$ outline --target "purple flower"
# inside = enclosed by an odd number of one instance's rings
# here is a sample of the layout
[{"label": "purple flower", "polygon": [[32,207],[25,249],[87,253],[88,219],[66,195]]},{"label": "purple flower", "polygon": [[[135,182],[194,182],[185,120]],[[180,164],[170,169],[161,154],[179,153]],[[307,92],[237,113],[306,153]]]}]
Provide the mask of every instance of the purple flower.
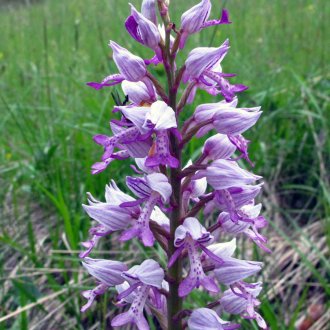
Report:
[{"label": "purple flower", "polygon": [[202,179],[192,180],[191,180],[185,191],[189,193],[189,198],[195,200],[193,201],[198,202],[198,198],[203,195],[205,194],[207,187],[207,183],[206,178],[200,178]]},{"label": "purple flower", "polygon": [[233,161],[222,159],[214,161],[204,170],[200,170],[194,177],[194,179],[198,179],[203,177],[207,177],[207,181],[215,190],[221,190],[226,189],[232,187],[248,185],[260,179],[261,177],[253,174],[239,167],[239,165]]},{"label": "purple flower", "polygon": [[121,111],[124,116],[133,123],[138,130],[143,134],[149,133],[155,131],[155,132],[177,127],[177,123],[176,121],[175,114],[172,108],[168,106],[165,102],[161,101],[156,101],[149,106],[141,107],[123,106],[119,106],[115,108],[116,112],[117,110]]},{"label": "purple flower", "polygon": [[236,150],[236,148],[231,142],[227,136],[228,135],[220,134],[216,134],[205,141],[202,153],[205,158],[205,160],[209,160],[226,159],[230,158]]},{"label": "purple flower", "polygon": [[140,213],[140,208],[137,206],[126,208],[121,207],[120,204],[127,202],[134,202],[135,199],[121,191],[117,186],[113,180],[107,187],[106,185],[106,190],[105,197],[106,201],[105,203],[97,201],[93,196],[89,194],[89,200],[88,198],[89,205],[82,205],[87,214],[99,224],[91,229],[90,232],[93,236],[91,240],[83,243],[83,246],[87,248],[87,250],[79,255],[83,258],[88,255],[101,237],[113,232],[125,229],[128,225],[128,224],[136,219]]},{"label": "purple flower", "polygon": [[145,202],[141,212],[137,220],[132,227],[123,232],[120,238],[121,241],[126,241],[132,239],[133,237],[137,237],[142,241],[145,246],[153,246],[155,239],[149,227],[150,218],[157,203],[161,205],[168,202],[169,198],[172,193],[172,189],[166,176],[160,173],[154,173],[148,175],[143,178],[139,178],[127,177],[127,185],[131,191],[139,197],[139,200],[132,203],[131,202],[121,204],[122,207],[130,207],[139,203]]},{"label": "purple flower", "polygon": [[180,48],[184,47],[187,37],[191,34],[198,32],[202,29],[203,25],[207,20],[210,14],[211,9],[211,5],[210,0],[202,0],[200,3],[194,6],[187,11],[182,14],[181,19],[181,31],[182,31],[181,35]]},{"label": "purple flower", "polygon": [[219,190],[214,191],[214,197],[211,201],[207,203],[204,209],[204,214],[207,215],[213,212],[217,208],[223,211],[229,212],[231,216],[231,219],[234,219],[234,221],[238,221],[238,217],[236,215],[237,210],[241,207],[252,202],[259,193],[261,191],[262,183],[258,185],[242,185],[239,187],[231,187],[227,189]]},{"label": "purple flower", "polygon": [[240,281],[260,271],[262,267],[262,263],[260,262],[241,260],[234,258],[225,258],[221,266],[218,266],[214,271],[215,276],[218,281],[223,284],[227,285],[231,285],[236,282]]},{"label": "purple flower", "polygon": [[126,324],[133,323],[137,326],[139,330],[145,330],[149,329],[148,323],[143,314],[144,307],[151,289],[155,292],[162,287],[162,283],[164,279],[164,272],[157,262],[151,259],[147,259],[139,266],[134,266],[129,270],[122,273],[123,278],[127,280],[130,286],[127,290],[123,291],[119,294],[118,299],[121,299],[133,293],[133,300],[128,311],[118,315],[112,319],[111,324],[114,327],[122,326]]},{"label": "purple flower", "polygon": [[261,208],[261,204],[255,205],[249,204],[244,206],[238,210],[232,210],[231,213],[226,212],[222,212],[219,216],[218,221],[221,225],[221,229],[225,232],[230,234],[237,235],[244,233],[252,240],[261,248],[268,253],[271,252],[265,245],[267,243],[267,239],[258,232],[258,230],[267,226],[267,221],[261,216],[259,216]]},{"label": "purple flower", "polygon": [[113,41],[110,41],[109,45],[113,51],[113,58],[115,62],[117,67],[122,75],[123,75],[124,79],[129,81],[136,82],[143,80],[146,74],[146,67],[143,59],[133,54],[123,47],[122,47]]},{"label": "purple flower", "polygon": [[85,258],[82,262],[83,265],[89,273],[91,275],[97,279],[100,282],[107,285],[109,287],[114,286],[120,284],[124,281],[121,275],[123,272],[128,270],[127,266],[123,262],[109,260],[99,259]]},{"label": "purple flower", "polygon": [[[151,145],[151,141],[148,137],[142,136],[138,128],[133,126],[130,122],[112,122],[110,123],[114,136],[109,136],[100,134],[93,137],[94,142],[104,147],[104,152],[101,158],[102,162],[95,163],[92,167],[93,174],[96,174],[105,170],[110,163],[115,159],[124,159],[129,156],[141,158],[146,157],[150,149]],[[114,151],[115,148],[123,149],[121,151],[115,152]],[[123,125],[130,126],[127,128],[123,127]]]},{"label": "purple flower", "polygon": [[250,142],[250,141],[245,139],[241,134],[239,134],[234,136],[230,135],[228,137],[233,144],[234,144],[237,149],[237,150],[241,152],[241,155],[237,159],[242,158],[248,161],[248,162],[253,168],[254,164],[251,161],[248,154],[248,145]]},{"label": "purple flower", "polygon": [[193,49],[189,54],[185,63],[186,65],[186,70],[184,76],[184,82],[192,81],[198,84],[198,87],[202,87],[212,95],[220,92],[228,103],[233,100],[236,93],[241,92],[247,89],[247,87],[239,84],[235,85],[231,85],[225,78],[235,76],[234,74],[227,74],[223,73],[220,64],[227,53],[229,48],[229,42],[227,39],[219,48],[209,47],[201,47]]},{"label": "purple flower", "polygon": [[[263,264],[260,262],[241,260],[232,257],[233,254],[236,248],[236,240],[229,241],[231,242],[214,244],[208,246],[208,251],[211,252],[211,255],[205,252],[203,256],[203,265],[210,265],[210,264],[215,266],[214,274],[216,279],[221,283],[227,285],[231,285],[248,277],[252,275],[261,270]],[[222,260],[219,264],[218,260]],[[218,259],[214,258],[215,255]]]},{"label": "purple flower", "polygon": [[168,181],[168,178],[164,174],[160,173],[154,173],[147,175],[143,178],[127,177],[126,183],[128,187],[134,194],[140,198],[140,201],[144,201],[148,199],[153,193],[157,193],[160,201],[163,203],[168,203],[170,197],[172,193],[172,188]]},{"label": "purple flower", "polygon": [[223,190],[219,190],[215,192],[215,203],[217,207],[223,211],[230,212],[230,213],[241,207],[250,203],[260,192],[262,187],[262,183],[258,185],[241,185],[241,187],[232,187]]},{"label": "purple flower", "polygon": [[192,50],[189,54],[187,59],[185,63],[186,67],[186,73],[185,80],[192,79],[201,79],[210,71],[211,73],[213,69],[219,71],[221,62],[226,55],[229,49],[229,41],[228,39],[219,47],[199,47]]},{"label": "purple flower", "polygon": [[199,32],[202,29],[209,26],[221,24],[227,24],[231,23],[228,17],[228,12],[224,9],[222,12],[222,16],[220,20],[207,21],[209,17],[211,9],[211,4],[210,0],[202,0],[200,3],[194,6],[184,13],[181,17],[181,30],[180,49],[184,48],[187,39],[189,35]]},{"label": "purple flower", "polygon": [[113,74],[103,79],[101,83],[93,82],[87,83],[87,85],[95,89],[100,89],[106,86],[112,86],[120,83],[124,80],[135,82],[143,81],[151,95],[155,92],[152,84],[146,76],[147,72],[145,63],[143,59],[133,54],[113,41],[110,41],[109,45],[113,51],[113,59],[120,73],[121,74]]},{"label": "purple flower", "polygon": [[97,162],[92,165],[91,169],[91,173],[93,174],[97,174],[102,172],[109,166],[111,162],[117,159],[117,160],[121,160],[129,158],[130,156],[129,152],[126,150],[121,150],[117,152],[115,152],[109,157],[105,159],[101,162]]},{"label": "purple flower", "polygon": [[156,93],[152,94],[151,96],[145,84],[141,82],[132,82],[125,80],[122,83],[122,89],[126,96],[127,95],[129,100],[135,105],[139,106],[143,106],[145,103],[150,104],[156,101],[155,97]]},{"label": "purple flower", "polygon": [[[131,159],[130,167],[137,174],[126,177],[126,187],[133,193],[134,198],[120,190],[113,181],[106,187],[105,202],[98,201],[92,195],[88,194],[88,205],[82,205],[95,224],[90,230],[90,239],[82,244],[86,250],[80,254],[85,268],[97,281],[96,287],[83,293],[87,301],[82,311],[90,307],[96,297],[114,286],[118,293],[116,305],[128,310],[112,318],[111,327],[136,327],[140,330],[150,330],[145,313],[157,318],[161,327],[182,329],[187,326],[193,330],[234,330],[240,326],[222,320],[216,312],[208,308],[199,308],[193,311],[177,309],[176,303],[185,304],[185,297],[195,289],[201,287],[214,294],[220,293],[220,285],[229,287],[214,305],[220,305],[221,311],[239,315],[247,319],[255,319],[261,328],[265,329],[265,322],[255,309],[259,304],[257,297],[261,289],[261,283],[244,283],[244,279],[257,273],[263,267],[261,262],[235,259],[236,236],[244,234],[267,252],[266,239],[258,232],[268,224],[264,217],[260,215],[261,205],[255,205],[255,198],[261,190],[262,184],[256,184],[260,177],[240,167],[238,161],[243,158],[253,166],[248,153],[248,141],[241,134],[256,124],[261,114],[260,107],[248,108],[239,108],[236,94],[245,90],[246,86],[228,82],[235,74],[222,72],[221,64],[229,49],[228,39],[218,47],[199,47],[191,50],[183,66],[177,66],[177,53],[184,47],[188,37],[210,26],[230,23],[227,10],[222,10],[220,19],[209,20],[212,0],[203,0],[181,15],[181,28],[171,19],[169,7],[170,0],[142,0],[140,12],[133,5],[124,26],[132,38],[153,51],[152,57],[145,59],[135,55],[111,40],[109,45],[113,51],[113,58],[119,73],[112,74],[99,83],[93,82],[87,84],[96,89],[120,84],[126,97],[122,104],[117,96],[113,112],[117,117],[110,120],[111,136],[100,134],[94,136],[94,141],[105,149],[101,159],[92,165],[92,174],[103,172],[114,160]],[[156,253],[160,248],[167,257],[167,274],[155,260],[149,259],[128,269],[122,262],[86,258],[102,237],[114,232],[120,243],[137,237],[145,247],[153,247],[157,242]],[[204,90],[212,96],[222,95],[224,99],[218,103],[197,105],[192,116],[182,115],[187,104],[192,103],[198,90]],[[208,136],[199,155],[195,152],[185,168],[180,161],[188,157],[183,153],[194,145],[188,145],[194,137],[201,138],[212,131],[216,132],[214,136]],[[226,236],[234,236],[230,242],[213,243],[215,237],[220,237],[219,230]],[[158,64],[163,73],[155,76],[147,70]],[[205,214],[203,223],[191,216]],[[166,77],[167,85],[157,79]],[[158,25],[158,13],[164,25]]]},{"label": "purple flower", "polygon": [[239,282],[233,285],[232,285],[230,289],[225,291],[223,295],[220,300],[220,303],[224,311],[231,314],[239,314],[244,318],[251,319],[255,319],[261,329],[267,329],[267,326],[263,318],[255,311],[255,307],[257,307],[260,305],[260,301],[256,299],[262,289],[262,282],[255,283],[251,283]]},{"label": "purple flower", "polygon": [[170,148],[169,139],[167,130],[176,128],[177,124],[175,114],[172,108],[162,101],[156,101],[149,107],[116,107],[116,110],[120,110],[126,118],[132,122],[142,135],[149,136],[155,132],[156,138],[153,146],[149,152],[145,165],[149,167],[153,167],[161,165],[168,165],[171,167],[178,167],[178,160],[171,155]]},{"label": "purple flower", "polygon": [[[199,105],[196,109],[194,115],[194,120],[197,125],[207,120],[211,120],[213,121],[200,129],[197,134],[198,138],[202,136],[212,129],[216,129],[218,133],[229,135],[233,137],[232,141],[238,142],[237,138],[234,140],[235,136],[238,135],[252,127],[257,121],[262,113],[260,107],[252,108],[235,108],[237,104],[237,98],[228,103],[223,101],[216,103]],[[239,143],[235,143],[239,146]]]},{"label": "purple flower", "polygon": [[221,111],[215,114],[213,123],[216,130],[220,133],[234,136],[242,133],[253,126],[257,121],[261,115],[260,107],[255,108],[245,109],[236,109],[235,111],[227,110]]},{"label": "purple flower", "polygon": [[[142,14],[137,11],[133,5],[131,5],[131,15],[127,19],[125,23],[126,28],[129,33],[135,40],[148,47],[155,51],[157,57],[160,61],[162,58],[161,49],[159,45],[160,41],[160,35],[157,26],[150,20]],[[149,10],[147,14],[152,14]],[[144,7],[146,10],[146,5]]]},{"label": "purple flower", "polygon": [[218,293],[219,289],[212,277],[205,275],[197,249],[200,248],[211,258],[215,259],[215,261],[221,264],[223,261],[204,246],[214,238],[199,222],[196,218],[190,217],[185,219],[184,223],[177,228],[175,232],[175,239],[174,244],[177,248],[176,252],[173,255],[169,262],[168,267],[171,267],[180,255],[184,248],[188,249],[188,253],[190,264],[190,270],[188,276],[180,283],[179,290],[179,296],[183,297],[187,295],[195,288],[197,288],[201,285],[210,292]]},{"label": "purple flower", "polygon": [[164,271],[157,262],[151,259],[146,259],[142,264],[138,266],[134,266],[127,271],[124,272],[122,276],[131,284],[147,285],[161,289],[164,278]]},{"label": "purple flower", "polygon": [[211,309],[207,308],[199,308],[194,310],[188,320],[188,324],[189,330],[232,330],[240,328],[238,324],[231,324],[228,322],[223,320],[218,316],[216,312]]},{"label": "purple flower", "polygon": [[99,259],[84,258],[83,265],[89,273],[91,275],[101,283],[98,286],[92,290],[83,291],[82,295],[89,301],[81,308],[81,312],[85,312],[90,307],[97,296],[102,294],[106,292],[109,287],[117,285],[123,283],[124,281],[123,277],[121,276],[122,272],[127,271],[127,267],[123,262]]}]

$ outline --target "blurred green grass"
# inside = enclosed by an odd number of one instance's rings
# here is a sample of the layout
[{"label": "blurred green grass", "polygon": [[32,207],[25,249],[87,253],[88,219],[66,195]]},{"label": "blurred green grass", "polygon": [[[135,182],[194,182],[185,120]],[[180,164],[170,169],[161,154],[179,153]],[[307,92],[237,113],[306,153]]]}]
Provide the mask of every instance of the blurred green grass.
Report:
[{"label": "blurred green grass", "polygon": [[[87,190],[101,197],[107,180],[113,178],[122,183],[127,172],[128,162],[114,162],[106,172],[96,176],[90,175],[90,165],[99,159],[102,151],[90,139],[96,133],[109,133],[108,125],[113,104],[109,89],[95,91],[85,86],[86,81],[97,81],[116,70],[107,43],[111,38],[141,56],[150,57],[152,53],[135,43],[124,30],[123,22],[129,11],[126,0],[76,0],[64,1],[48,0],[29,6],[2,7],[0,13],[0,85],[1,137],[0,168],[1,198],[4,202],[1,209],[2,227],[0,231],[1,257],[0,277],[6,279],[16,263],[35,269],[62,269],[62,272],[48,272],[41,286],[39,277],[27,276],[5,281],[11,285],[0,293],[2,307],[1,314],[6,315],[46,295],[64,288],[72,292],[74,299],[67,301],[68,293],[60,294],[56,299],[62,306],[59,324],[66,324],[68,329],[83,329],[102,319],[100,327],[106,328],[106,300],[101,304],[97,315],[91,313],[86,317],[79,314],[78,294],[81,289],[82,277],[76,251],[80,241],[86,239],[89,221],[80,208]],[[265,199],[268,216],[271,221],[270,235],[279,234],[298,254],[303,255],[300,249],[294,246],[292,239],[295,235],[304,235],[307,245],[321,258],[317,267],[306,258],[302,260],[322,289],[329,294],[329,287],[324,277],[324,269],[330,270],[326,258],[302,230],[315,221],[321,221],[324,235],[329,242],[330,191],[329,186],[330,143],[328,138],[330,125],[329,92],[329,43],[327,39],[327,25],[330,13],[330,2],[325,0],[268,1],[264,0],[243,1],[233,0],[226,2],[213,1],[213,17],[218,15],[223,4],[230,10],[232,25],[212,28],[190,38],[186,49],[193,49],[196,45],[217,46],[229,37],[232,48],[223,63],[224,71],[238,73],[236,80],[251,87],[240,98],[241,106],[261,105],[264,113],[258,124],[247,136],[252,140],[251,155],[256,164],[256,172],[264,176],[266,183]],[[275,304],[264,304],[262,309],[272,329],[294,329],[294,320],[285,319],[286,311]],[[31,329],[31,310],[0,324],[0,329]],[[179,23],[180,13],[197,1],[172,1],[172,18]],[[293,308],[292,314],[296,319],[301,310],[306,310],[307,294],[302,302]],[[196,154],[201,146],[200,141],[193,141],[187,151],[186,156]],[[213,102],[217,99],[200,92],[195,103]],[[68,254],[51,255],[49,261],[49,250],[67,250]],[[44,318],[45,312],[38,304],[37,310]],[[155,74],[162,79],[160,70],[154,69]],[[8,256],[14,257],[17,262],[8,262]],[[41,214],[41,222],[36,220],[36,212]],[[45,244],[38,242],[44,233]],[[179,55],[182,63],[186,51]],[[194,111],[192,106],[187,108],[187,113]],[[138,7],[140,1],[130,1]],[[109,242],[104,245],[105,249],[112,246]],[[247,324],[243,328],[250,329],[251,325]]]}]

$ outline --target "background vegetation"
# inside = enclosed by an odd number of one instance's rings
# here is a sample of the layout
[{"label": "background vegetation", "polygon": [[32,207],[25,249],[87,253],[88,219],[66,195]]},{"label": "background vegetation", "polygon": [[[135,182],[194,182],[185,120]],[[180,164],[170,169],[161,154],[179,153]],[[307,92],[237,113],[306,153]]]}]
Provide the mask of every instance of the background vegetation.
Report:
[{"label": "background vegetation", "polygon": [[[91,312],[81,316],[79,309],[82,303],[79,292],[94,285],[78,263],[79,242],[86,239],[90,221],[82,211],[81,203],[86,201],[85,192],[89,191],[102,198],[105,185],[111,177],[122,183],[128,170],[128,162],[116,162],[105,172],[96,176],[90,175],[90,166],[101,156],[101,149],[93,143],[91,137],[96,133],[109,133],[108,123],[113,103],[109,89],[95,91],[85,86],[85,81],[100,80],[103,76],[116,71],[107,42],[111,38],[139,55],[150,57],[151,53],[129,38],[122,23],[130,11],[126,0],[47,0],[41,1],[2,1],[0,9],[0,118],[0,182],[1,216],[0,239],[0,329],[109,329],[109,318],[114,311],[111,294],[104,296]],[[264,210],[270,222],[268,233],[273,255],[260,257],[255,249],[252,257],[267,260],[264,273],[265,289],[261,311],[272,329],[326,329],[329,322],[329,281],[330,204],[329,167],[330,162],[329,51],[326,28],[330,17],[330,2],[326,0],[249,0],[232,0],[227,2],[214,1],[213,17],[218,16],[222,5],[229,9],[234,24],[206,31],[189,39],[188,49],[201,45],[216,46],[229,36],[232,48],[223,63],[225,71],[238,73],[238,81],[251,87],[240,98],[242,106],[262,105],[264,113],[258,124],[249,134],[252,157],[256,164],[255,171],[265,177]],[[93,256],[133,260],[137,250],[151,257],[156,255],[148,249],[144,251],[136,241],[133,248],[125,245],[123,254],[110,239],[103,241],[102,250]],[[198,1],[172,1],[172,15],[179,24],[180,13]],[[190,305],[198,306],[213,299],[196,291]],[[186,155],[194,155],[201,146],[201,141],[194,141]],[[246,257],[248,241],[240,240],[239,254]],[[195,104],[212,100],[209,96],[200,91]],[[245,322],[242,329],[256,329],[253,323]],[[140,1],[130,1],[138,6]],[[161,78],[161,72],[154,71]]]}]

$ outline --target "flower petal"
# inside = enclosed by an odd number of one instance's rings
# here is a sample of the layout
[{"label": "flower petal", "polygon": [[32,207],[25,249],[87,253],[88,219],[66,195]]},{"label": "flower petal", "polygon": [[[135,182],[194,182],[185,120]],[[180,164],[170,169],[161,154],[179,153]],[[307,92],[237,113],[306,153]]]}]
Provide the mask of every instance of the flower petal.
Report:
[{"label": "flower petal", "polygon": [[228,322],[224,321],[219,317],[215,311],[207,308],[197,308],[199,309],[195,309],[188,320],[188,324],[189,330],[222,330],[226,328],[223,326],[228,324]]},{"label": "flower petal", "polygon": [[227,159],[231,157],[236,150],[236,148],[231,142],[227,136],[228,135],[220,134],[216,134],[205,141],[203,149],[203,154],[208,157],[206,158],[212,160],[223,159]]},{"label": "flower petal", "polygon": [[162,130],[172,128],[176,128],[177,126],[175,114],[172,108],[168,106],[165,102],[161,101],[155,101],[151,106],[150,110],[146,115],[146,121],[144,125],[144,126],[147,130],[147,122],[149,121],[154,125],[154,129],[157,130]]},{"label": "flower petal", "polygon": [[233,258],[229,258],[219,267],[214,270],[215,275],[218,281],[226,285],[230,285],[236,282],[244,279],[252,275],[261,270],[262,266],[262,263],[258,262],[242,260],[237,259]]},{"label": "flower petal", "polygon": [[125,209],[118,206],[114,206],[104,203],[98,203],[100,204],[88,205],[82,205],[84,209],[89,216],[96,221],[109,229],[109,230],[116,231],[124,229],[128,225],[132,218],[129,210],[125,210]]},{"label": "flower petal", "polygon": [[138,280],[147,285],[153,286],[159,288],[163,287],[162,286],[162,282],[164,279],[164,271],[157,262],[151,259],[146,259],[141,265],[137,266],[136,266],[125,272],[124,272],[122,276],[129,279],[134,278]]},{"label": "flower petal", "polygon": [[164,203],[167,203],[172,193],[172,188],[169,182],[168,183],[168,179],[164,174],[160,173],[153,173],[146,176],[146,180],[150,188],[154,191],[158,192],[161,196]]},{"label": "flower petal", "polygon": [[130,52],[113,41],[110,41],[109,45],[113,51],[113,58],[120,72],[126,80],[135,82],[140,81],[145,77],[146,73],[146,66],[142,58],[136,56]]},{"label": "flower petal", "polygon": [[100,259],[85,258],[82,263],[89,273],[98,280],[102,283],[108,286],[114,286],[122,283],[123,279],[121,275],[124,271],[127,271],[127,267],[123,262]]}]

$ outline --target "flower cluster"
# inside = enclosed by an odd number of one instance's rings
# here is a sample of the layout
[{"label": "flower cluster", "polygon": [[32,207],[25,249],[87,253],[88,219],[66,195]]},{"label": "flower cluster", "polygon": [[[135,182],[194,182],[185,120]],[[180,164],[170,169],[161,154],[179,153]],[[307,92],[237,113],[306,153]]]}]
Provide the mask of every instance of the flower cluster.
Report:
[{"label": "flower cluster", "polygon": [[[257,298],[262,288],[261,282],[251,283],[244,280],[262,270],[262,263],[235,258],[236,237],[245,235],[264,251],[269,252],[266,239],[259,231],[267,225],[266,219],[260,215],[261,205],[254,202],[262,187],[261,177],[240,167],[239,161],[253,167],[248,152],[249,141],[241,135],[257,122],[261,114],[260,107],[246,108],[238,106],[237,94],[247,89],[245,85],[228,82],[235,74],[223,72],[221,64],[229,50],[229,41],[225,40],[219,47],[199,47],[191,50],[183,66],[177,67],[176,60],[191,35],[211,26],[230,23],[228,12],[224,9],[219,19],[209,20],[211,9],[211,0],[203,0],[182,14],[180,29],[171,21],[169,13],[169,0],[143,0],[140,11],[132,5],[130,14],[124,24],[129,36],[152,51],[150,59],[142,59],[113,41],[109,43],[118,72],[108,76],[100,82],[89,82],[89,86],[97,90],[120,84],[126,99],[123,103],[118,102],[113,109],[114,117],[110,122],[112,135],[94,135],[94,142],[103,147],[101,160],[92,165],[92,173],[96,174],[105,170],[113,161],[131,158],[135,163],[131,166],[136,174],[126,177],[126,185],[130,193],[123,192],[112,179],[105,189],[105,202],[99,201],[88,193],[88,204],[82,206],[95,223],[90,230],[90,239],[82,244],[85,249],[80,255],[84,267],[98,283],[94,289],[83,292],[87,302],[82,308],[83,312],[90,308],[96,297],[103,294],[112,286],[116,292],[117,305],[129,307],[125,312],[115,316],[110,323],[114,328],[134,323],[139,330],[150,329],[145,315],[151,314],[169,329],[182,329],[187,326],[191,329],[237,329],[239,325],[222,319],[218,313],[224,312],[255,320],[261,329],[266,329],[267,325],[256,309],[260,303]],[[89,257],[101,238],[110,234],[121,242],[135,240],[148,249],[159,244],[164,253],[164,258],[144,260],[140,265],[130,266],[120,261],[95,259]],[[211,303],[194,310],[183,310],[183,301],[195,289],[203,289],[210,292]],[[198,105],[189,118],[184,121],[179,116],[194,99],[200,88],[221,101]],[[209,136],[204,143],[201,154],[183,166],[182,159],[187,146],[193,137],[199,138],[207,134]],[[154,66],[163,66],[167,79],[166,89],[151,72]],[[234,237],[228,242],[217,242],[222,235]],[[167,264],[159,261],[167,259]]]}]

